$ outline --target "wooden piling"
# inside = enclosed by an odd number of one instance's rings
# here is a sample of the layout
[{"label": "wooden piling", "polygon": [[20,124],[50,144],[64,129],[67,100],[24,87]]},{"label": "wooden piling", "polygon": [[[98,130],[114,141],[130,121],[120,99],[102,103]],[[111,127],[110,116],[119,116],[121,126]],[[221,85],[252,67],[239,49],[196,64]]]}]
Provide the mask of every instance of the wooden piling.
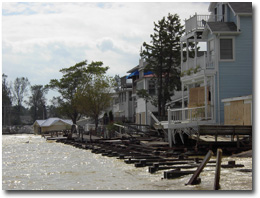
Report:
[{"label": "wooden piling", "polygon": [[190,180],[189,181],[186,185],[193,185],[198,183],[198,177],[206,165],[207,163],[210,159],[213,154],[213,153],[210,149],[207,154],[204,158],[202,162],[195,172],[194,173]]},{"label": "wooden piling", "polygon": [[217,149],[217,157],[216,162],[215,177],[214,186],[214,190],[219,190],[220,188],[220,183],[219,185],[220,177],[221,166],[222,154],[222,149]]}]

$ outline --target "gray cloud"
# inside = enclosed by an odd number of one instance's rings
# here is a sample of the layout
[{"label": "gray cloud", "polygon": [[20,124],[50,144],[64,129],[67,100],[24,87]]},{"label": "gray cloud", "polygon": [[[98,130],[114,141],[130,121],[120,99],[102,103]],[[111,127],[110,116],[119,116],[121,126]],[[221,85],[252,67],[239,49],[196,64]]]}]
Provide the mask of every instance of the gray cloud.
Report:
[{"label": "gray cloud", "polygon": [[103,40],[99,43],[97,44],[97,48],[101,50],[103,52],[109,51],[110,50],[114,50],[114,45],[112,40],[108,39],[105,39]]}]

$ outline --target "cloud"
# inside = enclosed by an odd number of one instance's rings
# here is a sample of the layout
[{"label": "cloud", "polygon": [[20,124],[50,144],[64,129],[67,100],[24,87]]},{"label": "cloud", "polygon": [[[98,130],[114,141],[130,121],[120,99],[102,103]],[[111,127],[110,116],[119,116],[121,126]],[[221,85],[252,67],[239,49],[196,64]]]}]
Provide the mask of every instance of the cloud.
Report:
[{"label": "cloud", "polygon": [[174,3],[170,2],[162,3],[92,3],[88,2],[74,3],[12,3],[3,2],[2,7],[2,56],[3,62],[2,71],[7,74],[10,80],[23,75],[29,78],[32,84],[47,84],[51,78],[59,78],[61,75],[59,71],[62,68],[71,66],[83,60],[94,61],[101,61],[110,67],[109,74],[113,76],[116,74],[123,76],[129,70],[138,64],[140,48],[143,42],[150,42],[150,34],[153,34],[154,23],[171,13],[176,13],[181,17],[181,21],[184,25],[184,19],[196,13],[201,14],[208,14],[208,7],[209,3]]},{"label": "cloud", "polygon": [[113,41],[111,39],[107,38],[103,39],[101,39],[103,40],[97,43],[97,48],[101,50],[103,52],[105,52],[109,50],[113,50],[114,46]]}]

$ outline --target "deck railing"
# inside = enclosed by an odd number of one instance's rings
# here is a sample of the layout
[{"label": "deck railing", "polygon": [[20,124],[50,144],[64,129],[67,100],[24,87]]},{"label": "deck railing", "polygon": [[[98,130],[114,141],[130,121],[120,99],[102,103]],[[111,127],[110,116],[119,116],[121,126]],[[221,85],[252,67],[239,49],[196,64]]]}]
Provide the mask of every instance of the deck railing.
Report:
[{"label": "deck railing", "polygon": [[223,15],[199,15],[195,14],[195,15],[187,20],[185,20],[185,30],[186,34],[190,32],[195,30],[204,29],[206,22],[210,22],[221,21],[223,20]]},{"label": "deck railing", "polygon": [[190,70],[191,73],[194,72],[195,69],[199,70],[210,69],[215,69],[214,62],[210,60],[208,60],[207,54],[208,53],[204,52],[204,55],[196,58],[196,60],[195,62],[195,58],[189,58],[184,62],[182,63],[181,72],[186,72]]},{"label": "deck railing", "polygon": [[[183,123],[183,122],[187,123],[196,121],[209,120],[211,119],[211,108],[209,104],[206,109],[206,106],[203,106],[191,108],[170,109],[168,109],[168,120],[169,124],[172,123]],[[206,112],[208,113],[205,113]]]}]

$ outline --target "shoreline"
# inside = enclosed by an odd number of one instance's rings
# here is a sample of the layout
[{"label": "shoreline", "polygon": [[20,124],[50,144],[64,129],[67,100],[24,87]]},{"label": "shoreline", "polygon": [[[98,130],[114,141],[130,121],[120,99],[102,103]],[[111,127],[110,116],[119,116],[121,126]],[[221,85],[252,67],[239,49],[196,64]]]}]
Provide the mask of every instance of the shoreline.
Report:
[{"label": "shoreline", "polygon": [[36,135],[33,133],[23,132],[21,133],[2,133],[2,135],[16,135],[25,134]]}]

